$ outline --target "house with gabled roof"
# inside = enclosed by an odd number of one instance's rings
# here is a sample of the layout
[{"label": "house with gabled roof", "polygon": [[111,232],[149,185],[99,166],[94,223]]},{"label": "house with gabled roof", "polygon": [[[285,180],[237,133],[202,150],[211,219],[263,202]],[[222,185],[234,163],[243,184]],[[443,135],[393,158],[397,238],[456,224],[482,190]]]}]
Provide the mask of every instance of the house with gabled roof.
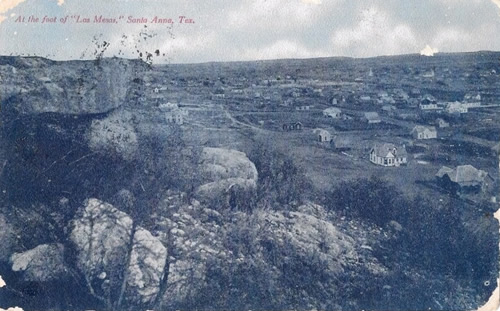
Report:
[{"label": "house with gabled roof", "polygon": [[303,126],[301,122],[293,122],[291,123],[286,123],[282,125],[282,129],[285,131],[301,131],[303,128]]},{"label": "house with gabled roof", "polygon": [[331,107],[323,110],[323,115],[327,117],[330,117],[334,119],[337,119],[342,117],[342,113],[340,109],[335,107]]},{"label": "house with gabled roof", "polygon": [[489,174],[485,171],[478,169],[471,165],[461,165],[454,168],[444,166],[435,174],[438,184],[445,189],[454,192],[479,192],[483,187],[488,185],[493,180]]},{"label": "house with gabled roof", "polygon": [[457,101],[455,102],[448,102],[446,108],[446,112],[452,114],[458,114],[467,113],[468,111],[468,107]]},{"label": "house with gabled roof", "polygon": [[408,156],[405,146],[397,146],[392,143],[380,143],[374,145],[370,152],[370,162],[371,162],[377,165],[386,166],[395,166],[406,165]]},{"label": "house with gabled roof", "polygon": [[314,129],[313,131],[314,135],[315,133],[316,141],[323,142],[329,142],[332,140],[332,136],[329,131],[322,129],[317,128],[319,129]]},{"label": "house with gabled roof", "polygon": [[369,124],[374,124],[381,123],[381,119],[378,113],[376,112],[365,112],[364,115],[363,120]]},{"label": "house with gabled roof", "polygon": [[411,132],[411,135],[416,139],[433,139],[437,138],[437,131],[435,127],[433,126],[428,126],[416,125]]}]

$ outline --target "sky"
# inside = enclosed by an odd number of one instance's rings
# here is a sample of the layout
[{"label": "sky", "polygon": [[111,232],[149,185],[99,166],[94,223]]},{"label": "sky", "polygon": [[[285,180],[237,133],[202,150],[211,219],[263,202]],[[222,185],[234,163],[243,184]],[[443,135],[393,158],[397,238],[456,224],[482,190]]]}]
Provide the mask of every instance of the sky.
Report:
[{"label": "sky", "polygon": [[[340,56],[357,57],[419,53],[431,55],[437,52],[466,52],[484,50],[500,51],[500,0],[244,0],[21,0],[0,0],[0,55],[36,55],[58,60],[75,59],[89,59],[95,57],[94,51],[102,49],[96,45],[105,41],[110,44],[102,56],[120,56],[134,58],[141,52],[160,52],[152,61],[159,63],[193,63],[213,61],[229,61]],[[116,19],[116,23],[93,23],[95,15]],[[173,24],[155,24],[150,21],[155,17],[166,19],[172,18]],[[76,23],[76,15],[89,18],[91,23]],[[179,15],[191,19],[195,23],[179,23]],[[56,23],[41,23],[45,16],[56,19]],[[148,22],[128,23],[129,19],[137,20],[145,17]],[[39,22],[28,22],[28,16],[39,17]]]}]

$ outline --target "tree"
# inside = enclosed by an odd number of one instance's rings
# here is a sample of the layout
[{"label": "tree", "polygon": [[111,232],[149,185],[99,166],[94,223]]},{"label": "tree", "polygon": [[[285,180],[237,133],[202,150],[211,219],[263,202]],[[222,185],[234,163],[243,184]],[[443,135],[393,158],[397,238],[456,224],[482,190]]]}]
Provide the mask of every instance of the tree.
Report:
[{"label": "tree", "polygon": [[303,169],[296,165],[291,157],[278,151],[274,147],[264,143],[256,143],[254,148],[249,153],[249,158],[256,166],[259,176],[257,187],[257,204],[262,207],[275,208],[277,207],[284,208],[289,205],[298,205],[306,199],[312,190],[311,184],[305,175]]}]

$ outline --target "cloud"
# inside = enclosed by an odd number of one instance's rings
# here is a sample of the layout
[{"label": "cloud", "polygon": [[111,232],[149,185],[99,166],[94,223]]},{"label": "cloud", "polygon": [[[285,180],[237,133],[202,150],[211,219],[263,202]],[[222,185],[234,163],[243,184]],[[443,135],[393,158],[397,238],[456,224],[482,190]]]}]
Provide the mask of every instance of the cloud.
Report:
[{"label": "cloud", "polygon": [[20,4],[26,0],[3,0],[1,1],[0,2],[0,25],[5,19],[6,21],[7,17],[3,15],[3,14],[19,5]]},{"label": "cloud", "polygon": [[324,56],[323,52],[316,50],[309,50],[304,46],[300,43],[288,40],[279,40],[268,45],[257,49],[249,49],[243,54],[243,58],[247,60],[273,59],[288,58],[308,58]]},{"label": "cloud", "polygon": [[26,0],[3,0],[1,1],[0,2],[0,14],[6,13],[8,11],[14,8]]},{"label": "cloud", "polygon": [[451,52],[462,51],[469,51],[471,45],[481,45],[474,36],[465,29],[454,27],[438,28],[432,38],[431,42],[431,46],[439,47],[441,51]]},{"label": "cloud", "polygon": [[288,0],[244,0],[240,6],[229,12],[228,19],[228,24],[234,27],[242,28],[249,27],[257,28],[255,27],[265,28],[275,32],[281,29],[293,28],[297,26],[310,26],[314,21],[314,17],[320,14],[321,6],[317,5],[321,3],[321,0],[296,0],[292,1]]},{"label": "cloud", "polygon": [[390,55],[415,52],[417,44],[417,39],[411,27],[403,23],[398,23],[392,20],[388,13],[373,7],[363,11],[360,15],[359,23],[351,27],[338,30],[333,33],[331,40],[335,54],[351,56],[366,57],[378,55]]},{"label": "cloud", "polygon": [[0,288],[7,286],[6,285],[6,284],[1,275],[0,276]]},{"label": "cloud", "polygon": [[[190,26],[175,25],[172,29],[176,39],[171,39],[164,25],[148,25],[148,31],[157,33],[158,37],[141,43],[146,51],[162,47],[171,62],[189,62],[239,60],[265,58],[295,58],[323,56],[342,56],[365,57],[396,54],[419,53],[426,44],[443,52],[490,50],[500,50],[500,27],[497,4],[500,8],[500,0],[429,0],[413,2],[391,0],[387,1],[301,0],[222,0],[214,2],[163,0],[168,6],[146,6],[140,1],[122,1],[123,5],[115,5],[108,1],[95,0],[79,1],[51,0],[0,0],[0,54],[34,54],[59,59],[77,59],[86,51],[90,53],[93,47],[92,38],[103,33],[102,39],[112,43],[105,56],[111,56],[123,49],[122,53],[134,58],[134,44],[120,45],[119,39],[124,33],[130,37],[142,31],[143,25],[135,24],[105,25],[57,24],[38,27],[16,23],[10,16],[13,12],[18,16],[35,13],[39,15],[60,16],[75,12],[83,16],[102,14],[113,16],[120,15],[150,18],[154,16],[176,18],[178,14],[194,17],[197,24]],[[18,35],[11,36],[16,30]]]},{"label": "cloud", "polygon": [[322,0],[300,0],[304,3],[307,4],[311,4],[318,5],[322,4]]},{"label": "cloud", "polygon": [[420,51],[420,55],[427,56],[434,56],[434,54],[439,52],[438,49],[432,47],[428,45],[426,45],[426,47]]}]

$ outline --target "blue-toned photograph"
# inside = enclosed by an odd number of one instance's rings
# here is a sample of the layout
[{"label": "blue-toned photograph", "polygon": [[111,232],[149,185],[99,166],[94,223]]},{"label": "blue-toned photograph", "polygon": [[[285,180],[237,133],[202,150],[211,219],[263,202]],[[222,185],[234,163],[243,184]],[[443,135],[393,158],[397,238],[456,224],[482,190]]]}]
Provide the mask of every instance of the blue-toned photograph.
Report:
[{"label": "blue-toned photograph", "polygon": [[426,0],[422,1],[352,0],[181,0],[0,0],[0,311],[125,310],[276,311],[295,310],[354,311],[463,310],[496,311],[500,305],[499,281],[500,28],[500,0]]}]

